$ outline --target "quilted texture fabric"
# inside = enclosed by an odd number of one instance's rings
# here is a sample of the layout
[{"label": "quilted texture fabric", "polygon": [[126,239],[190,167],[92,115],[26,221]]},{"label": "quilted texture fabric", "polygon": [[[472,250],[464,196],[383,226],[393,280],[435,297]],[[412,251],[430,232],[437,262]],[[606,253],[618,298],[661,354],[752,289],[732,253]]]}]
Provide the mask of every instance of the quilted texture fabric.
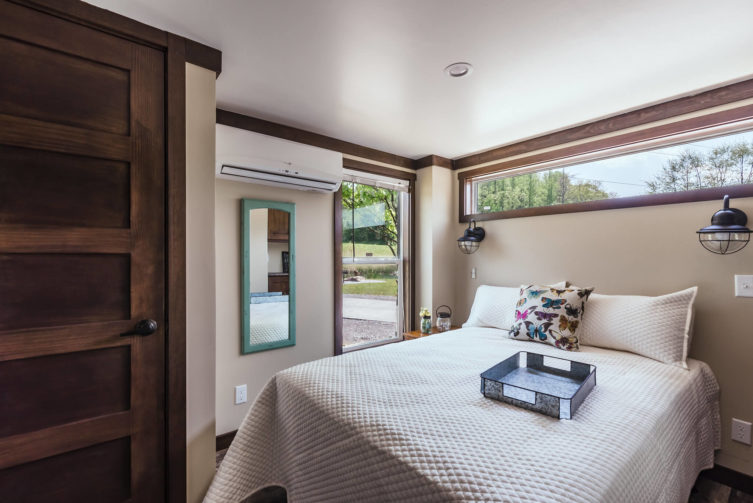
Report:
[{"label": "quilted texture fabric", "polygon": [[[498,329],[470,328],[314,361],[281,372],[271,379],[250,409],[206,496],[206,502],[238,502],[265,485],[284,485],[290,502],[424,502],[441,501],[609,503],[622,502],[685,502],[699,470],[713,466],[713,451],[719,440],[718,386],[707,364],[689,359],[690,372],[633,354],[598,348],[586,348],[571,358],[597,365],[597,385],[572,420],[558,420],[481,396],[479,373],[518,351],[531,349],[531,343],[504,338]],[[552,346],[536,345],[537,352],[561,357],[563,353]]]},{"label": "quilted texture fabric", "polygon": [[563,288],[535,285],[521,286],[520,293],[515,312],[515,322],[510,330],[510,337],[519,340],[528,340],[552,345],[560,349],[571,351],[580,348],[577,334],[586,302],[593,289]]},{"label": "quilted texture fabric", "polygon": [[669,364],[687,368],[686,361],[689,349],[693,305],[697,292],[697,286],[685,290],[657,297],[593,294],[590,298],[579,335],[581,344],[633,352]]},{"label": "quilted texture fabric", "polygon": [[[480,285],[477,290],[468,320],[463,324],[463,328],[476,327],[490,327],[509,331],[511,326],[515,323],[515,309],[519,296],[520,287],[508,287]],[[563,281],[550,286],[557,288],[564,288],[567,282]]]}]

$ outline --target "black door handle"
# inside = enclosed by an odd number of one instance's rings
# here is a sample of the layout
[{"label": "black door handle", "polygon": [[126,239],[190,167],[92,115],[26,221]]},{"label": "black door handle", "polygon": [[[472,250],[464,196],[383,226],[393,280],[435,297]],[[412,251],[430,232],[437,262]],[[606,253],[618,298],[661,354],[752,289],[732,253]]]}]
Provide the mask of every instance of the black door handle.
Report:
[{"label": "black door handle", "polygon": [[122,336],[130,336],[134,335],[145,336],[153,334],[158,328],[158,324],[156,321],[149,319],[145,319],[140,321],[135,325],[133,329],[127,332],[120,334]]}]

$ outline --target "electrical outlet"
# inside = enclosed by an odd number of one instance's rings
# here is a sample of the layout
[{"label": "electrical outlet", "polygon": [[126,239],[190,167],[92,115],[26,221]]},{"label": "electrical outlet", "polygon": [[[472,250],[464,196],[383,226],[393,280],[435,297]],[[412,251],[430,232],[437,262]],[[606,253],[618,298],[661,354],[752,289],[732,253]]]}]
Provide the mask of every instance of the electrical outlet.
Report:
[{"label": "electrical outlet", "polygon": [[752,423],[744,421],[734,418],[732,420],[732,429],[731,436],[732,440],[743,443],[744,444],[751,445],[751,429]]},{"label": "electrical outlet", "polygon": [[247,385],[245,384],[243,385],[235,386],[235,404],[241,404],[247,402]]},{"label": "electrical outlet", "polygon": [[753,275],[735,275],[735,297],[753,297]]},{"label": "electrical outlet", "polygon": [[471,273],[471,278],[474,279],[476,278],[476,269],[477,268],[473,267]]}]

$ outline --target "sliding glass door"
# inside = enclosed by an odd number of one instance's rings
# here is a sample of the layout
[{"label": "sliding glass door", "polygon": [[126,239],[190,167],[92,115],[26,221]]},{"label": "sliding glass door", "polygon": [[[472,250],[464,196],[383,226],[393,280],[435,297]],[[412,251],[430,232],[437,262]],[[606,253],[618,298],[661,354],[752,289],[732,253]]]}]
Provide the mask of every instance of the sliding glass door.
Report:
[{"label": "sliding glass door", "polygon": [[344,351],[396,340],[402,336],[405,316],[405,297],[404,264],[407,257],[406,236],[408,209],[408,183],[398,180],[349,176],[342,186],[342,324],[342,347]]}]

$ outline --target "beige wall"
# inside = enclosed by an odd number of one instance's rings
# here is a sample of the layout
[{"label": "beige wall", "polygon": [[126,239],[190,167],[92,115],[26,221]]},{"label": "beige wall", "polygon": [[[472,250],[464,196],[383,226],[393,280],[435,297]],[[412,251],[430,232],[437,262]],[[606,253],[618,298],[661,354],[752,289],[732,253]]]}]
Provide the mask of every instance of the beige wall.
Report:
[{"label": "beige wall", "polygon": [[431,166],[419,170],[417,174],[416,189],[417,199],[416,203],[417,213],[416,219],[417,231],[416,253],[417,257],[417,285],[416,300],[419,307],[428,307],[432,312],[432,322],[435,323],[435,311],[438,306],[444,304],[452,305],[454,298],[453,287],[455,259],[456,248],[455,223],[457,219],[456,205],[448,196],[452,190],[452,180],[456,175],[446,168]]},{"label": "beige wall", "polygon": [[[753,364],[753,327],[750,316],[753,300],[734,297],[733,278],[735,274],[753,274],[753,249],[748,248],[734,255],[718,256],[704,250],[698,242],[695,231],[708,223],[712,214],[721,207],[721,201],[683,204],[499,220],[480,223],[488,233],[477,253],[467,256],[458,254],[455,261],[454,286],[458,316],[453,320],[462,322],[467,318],[476,288],[481,284],[510,285],[540,281],[544,278],[562,278],[582,286],[595,286],[598,293],[658,295],[697,285],[699,290],[691,357],[705,361],[711,366],[720,382],[723,440],[717,463],[753,476],[753,448],[729,440],[731,417],[753,421]],[[753,198],[732,200],[732,206],[740,208],[753,218]],[[455,219],[455,233],[460,236],[464,226]],[[455,178],[451,198],[456,202],[458,183]],[[471,269],[477,267],[477,279],[471,279]]]},{"label": "beige wall", "polygon": [[186,343],[187,377],[187,496],[189,502],[200,502],[214,475],[215,427],[214,414],[215,390],[214,385],[215,363],[214,219],[215,108],[215,72],[187,63],[186,70],[186,241],[186,280],[187,324]]},{"label": "beige wall", "polygon": [[[237,429],[251,404],[263,386],[276,372],[297,364],[332,355],[334,346],[333,221],[333,195],[271,187],[255,184],[218,179],[215,186],[216,298],[217,315],[216,320],[217,345],[216,360],[216,431],[218,435]],[[295,346],[245,355],[240,354],[240,201],[243,197],[296,203],[296,259],[297,263],[296,308],[297,333]],[[247,383],[249,403],[234,406],[234,386]]]}]

